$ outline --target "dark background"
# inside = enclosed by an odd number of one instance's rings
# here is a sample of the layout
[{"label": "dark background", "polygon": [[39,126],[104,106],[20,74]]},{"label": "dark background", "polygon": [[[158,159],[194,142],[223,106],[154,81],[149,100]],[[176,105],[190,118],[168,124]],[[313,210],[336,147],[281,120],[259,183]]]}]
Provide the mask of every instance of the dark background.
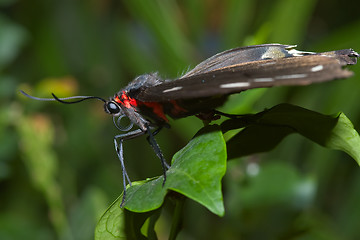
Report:
[{"label": "dark background", "polygon": [[[50,97],[51,91],[60,96],[82,95],[111,96],[139,74],[157,71],[165,78],[175,78],[204,59],[220,51],[239,46],[267,43],[297,44],[299,50],[322,51],[350,48],[360,51],[360,15],[357,1],[323,0],[287,0],[267,1],[263,0],[159,1],[64,0],[60,1],[38,0],[1,0],[0,6],[0,239],[92,239],[96,221],[122,190],[120,165],[114,151],[113,138],[118,132],[109,116],[104,113],[101,102],[92,101],[71,105],[30,100],[18,94],[20,89],[41,97]],[[189,200],[185,204],[184,228],[177,239],[360,239],[360,175],[357,163],[344,153],[323,148],[297,135],[291,135],[272,152],[230,161],[223,188],[226,212],[225,217],[219,218],[201,206]],[[349,79],[309,86],[251,90],[232,97],[222,110],[231,113],[254,113],[284,102],[291,103],[326,114],[344,112],[358,131],[360,126],[360,66],[353,66],[355,76]],[[125,143],[125,159],[129,175],[133,181],[162,174],[160,163],[143,137]],[[167,159],[184,145],[203,124],[194,117],[171,122],[172,128],[159,134],[157,139]],[[166,239],[170,228],[171,206],[167,206],[156,226],[159,239]]]}]

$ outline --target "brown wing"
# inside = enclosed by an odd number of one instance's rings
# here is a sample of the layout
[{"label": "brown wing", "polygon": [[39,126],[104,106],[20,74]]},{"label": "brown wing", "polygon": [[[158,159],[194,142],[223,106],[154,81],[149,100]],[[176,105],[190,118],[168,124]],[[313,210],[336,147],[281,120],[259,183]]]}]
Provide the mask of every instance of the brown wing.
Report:
[{"label": "brown wing", "polygon": [[352,72],[342,68],[345,65],[355,64],[359,55],[354,51],[350,49],[320,53],[304,52],[296,50],[287,45],[260,45],[251,47],[234,49],[216,55],[204,61],[180,78],[172,81],[168,80],[158,85],[144,89],[137,94],[136,98],[142,101],[166,101],[180,99],[186,99],[197,98],[236,93],[253,88],[258,88],[289,85],[307,85],[313,83],[334,80],[332,79],[346,78],[351,76]]}]

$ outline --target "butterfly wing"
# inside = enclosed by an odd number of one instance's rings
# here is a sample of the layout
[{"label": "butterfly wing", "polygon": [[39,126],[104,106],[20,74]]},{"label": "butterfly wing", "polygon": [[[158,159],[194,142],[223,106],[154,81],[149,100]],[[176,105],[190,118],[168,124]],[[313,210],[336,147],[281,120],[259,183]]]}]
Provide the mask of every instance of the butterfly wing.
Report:
[{"label": "butterfly wing", "polygon": [[350,49],[320,53],[298,51],[292,48],[295,46],[275,44],[267,44],[229,50],[218,54],[204,61],[178,79],[174,80],[167,80],[158,85],[146,88],[138,92],[135,97],[142,101],[167,101],[181,99],[189,99],[231,94],[254,88],[258,88],[289,85],[306,85],[317,82],[329,81],[335,79],[351,77],[352,72],[342,68],[345,65],[355,64],[359,54]]},{"label": "butterfly wing", "polygon": [[[288,57],[292,56],[291,51],[295,51],[294,50],[295,45],[268,44],[264,44],[262,45],[258,45],[242,47],[231,49],[217,54],[205,60],[199,64],[194,68],[180,77],[183,78],[215,70],[221,68],[225,66],[229,66],[242,63],[250,62],[267,59],[274,59],[279,58]],[[309,52],[302,52],[302,54],[313,54],[315,53]]]}]

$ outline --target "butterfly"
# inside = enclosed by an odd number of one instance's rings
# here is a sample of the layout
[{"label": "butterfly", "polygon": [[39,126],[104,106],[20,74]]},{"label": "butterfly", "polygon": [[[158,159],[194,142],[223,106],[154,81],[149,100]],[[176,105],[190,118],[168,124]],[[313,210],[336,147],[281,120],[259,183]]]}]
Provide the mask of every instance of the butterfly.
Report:
[{"label": "butterfly", "polygon": [[[353,75],[352,71],[342,68],[346,65],[356,64],[359,54],[351,49],[346,49],[319,53],[295,50],[296,45],[269,44],[259,45],[235,48],[217,54],[205,60],[177,79],[162,79],[157,72],[138,76],[125,87],[108,100],[94,96],[75,96],[64,98],[59,98],[53,94],[53,98],[38,98],[21,91],[26,96],[32,99],[44,101],[57,101],[67,104],[72,104],[91,99],[97,99],[104,102],[105,112],[113,116],[114,125],[124,133],[116,135],[114,139],[116,153],[121,163],[124,192],[121,207],[124,203],[126,194],[126,180],[131,187],[131,182],[125,167],[123,155],[123,141],[143,135],[148,135],[147,139],[157,156],[161,161],[164,179],[163,184],[166,180],[166,172],[170,167],[165,160],[162,152],[154,137],[163,127],[169,127],[168,116],[175,119],[195,115],[201,119],[210,121],[216,119],[220,116],[231,117],[232,115],[217,111],[216,108],[223,105],[229,95],[251,89],[278,86],[284,86],[305,85],[349,77]],[[126,126],[122,125],[121,121],[124,117],[130,119],[130,124]],[[138,128],[132,130],[134,125]]]}]

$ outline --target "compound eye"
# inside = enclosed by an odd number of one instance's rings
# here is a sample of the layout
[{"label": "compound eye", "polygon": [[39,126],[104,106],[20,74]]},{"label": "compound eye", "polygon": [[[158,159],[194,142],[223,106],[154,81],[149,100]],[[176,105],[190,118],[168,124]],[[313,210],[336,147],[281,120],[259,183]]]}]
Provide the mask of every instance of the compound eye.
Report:
[{"label": "compound eye", "polygon": [[112,102],[108,102],[107,104],[106,102],[106,109],[108,113],[112,114],[116,114],[120,112],[120,108],[119,107],[116,103]]}]

